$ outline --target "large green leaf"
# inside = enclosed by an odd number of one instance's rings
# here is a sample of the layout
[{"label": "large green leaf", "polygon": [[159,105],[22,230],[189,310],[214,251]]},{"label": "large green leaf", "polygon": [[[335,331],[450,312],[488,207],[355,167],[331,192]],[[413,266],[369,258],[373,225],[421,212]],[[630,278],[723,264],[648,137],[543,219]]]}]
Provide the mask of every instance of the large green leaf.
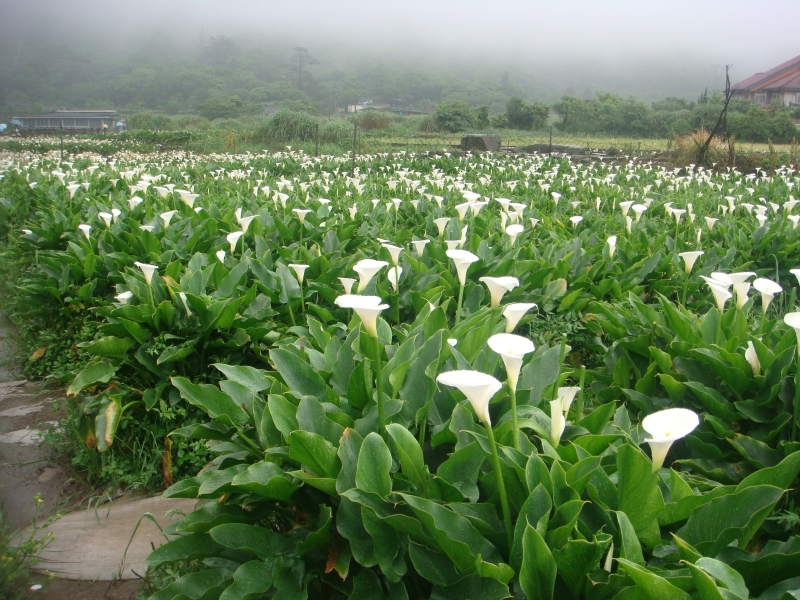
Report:
[{"label": "large green leaf", "polygon": [[300,430],[291,432],[287,439],[289,445],[291,458],[310,468],[317,476],[336,479],[341,467],[341,462],[338,457],[336,447],[321,436],[313,433]]},{"label": "large green leaf", "polygon": [[522,543],[523,550],[521,568],[519,574],[520,586],[530,600],[551,600],[553,596],[557,572],[556,562],[546,543],[533,526],[525,525]]},{"label": "large green leaf", "polygon": [[67,390],[67,396],[75,395],[91,384],[98,383],[107,383],[115,374],[119,367],[104,362],[100,362],[91,365],[82,370],[74,379]]},{"label": "large green leaf", "polygon": [[783,494],[783,490],[766,484],[746,488],[736,493],[719,497],[693,511],[685,526],[677,531],[677,535],[706,556],[715,556],[736,539],[740,547],[746,546]]},{"label": "large green leaf", "polygon": [[652,464],[638,448],[626,444],[621,446],[617,454],[618,483],[617,487],[619,510],[625,513],[633,526],[640,540],[647,546],[654,547],[659,541],[660,537],[657,520],[658,515],[664,508],[664,501],[658,485],[658,475],[652,472]]},{"label": "large green leaf", "polygon": [[228,523],[212,528],[209,532],[210,537],[221,546],[254,554],[261,559],[268,559],[290,554],[294,552],[296,541],[284,537],[264,527],[242,523]]},{"label": "large green leaf", "polygon": [[665,579],[652,572],[645,567],[621,558],[616,560],[624,570],[644,593],[647,600],[690,600],[691,598],[686,592],[675,586]]},{"label": "large green leaf", "polygon": [[179,391],[182,398],[205,412],[212,418],[217,419],[230,426],[241,426],[249,422],[249,418],[246,412],[227,395],[220,391],[216,386],[205,384],[196,385],[186,378],[182,377],[172,377],[171,382]]},{"label": "large green leaf", "polygon": [[234,488],[253,493],[268,499],[288,502],[293,494],[300,486],[291,481],[290,477],[275,463],[260,461],[249,466],[246,471],[235,476],[232,481]]},{"label": "large green leaf", "polygon": [[[256,600],[262,597],[272,586],[275,571],[273,565],[259,561],[250,561],[240,566],[233,575],[233,583],[220,595],[219,600]],[[213,571],[222,571],[220,568]]]},{"label": "large green leaf", "polygon": [[168,563],[183,562],[193,560],[199,560],[219,555],[223,550],[223,546],[215,542],[208,533],[193,533],[188,535],[182,535],[157,548],[149,554],[146,560],[148,567],[155,568]]},{"label": "large green leaf", "polygon": [[458,515],[444,507],[428,500],[407,494],[400,494],[444,552],[453,562],[460,573],[465,574],[474,573],[479,554],[483,561],[498,564],[502,563],[502,559],[497,549],[477,531],[468,519]]},{"label": "large green leaf", "polygon": [[106,336],[95,341],[87,345],[82,345],[83,349],[90,355],[111,358],[121,358],[125,356],[127,352],[134,344],[133,340],[126,338],[119,338],[111,336]]},{"label": "large green leaf", "polygon": [[386,443],[381,436],[373,432],[366,436],[360,448],[355,479],[356,487],[363,491],[376,494],[385,500],[392,491],[392,482],[390,472],[392,464],[392,458],[391,453]]},{"label": "large green leaf", "polygon": [[428,474],[421,447],[416,439],[406,428],[399,424],[393,423],[386,426],[387,432],[393,441],[402,472],[418,491],[424,491],[427,485]]},{"label": "large green leaf", "polygon": [[274,349],[269,352],[270,359],[290,390],[297,392],[302,396],[309,395],[317,398],[321,402],[326,401],[327,386],[324,381],[313,369],[310,365],[288,350]]},{"label": "large green leaf", "polygon": [[[208,569],[201,571],[184,575],[171,583],[166,587],[150,597],[150,600],[213,600],[226,597],[219,594],[231,584],[230,573],[223,569]],[[228,596],[228,598],[236,598],[236,596]]]}]

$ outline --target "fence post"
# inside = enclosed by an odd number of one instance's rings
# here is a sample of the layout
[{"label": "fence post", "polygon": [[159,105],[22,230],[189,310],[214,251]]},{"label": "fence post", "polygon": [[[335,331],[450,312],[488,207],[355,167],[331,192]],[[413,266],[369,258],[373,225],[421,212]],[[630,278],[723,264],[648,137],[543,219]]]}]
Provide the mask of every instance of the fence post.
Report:
[{"label": "fence post", "polygon": [[60,160],[63,161],[63,119],[61,124],[60,131]]},{"label": "fence post", "polygon": [[353,149],[352,164],[351,169],[353,176],[355,171],[355,166],[357,151],[357,141],[358,125],[354,123]]},{"label": "fence post", "polygon": [[316,158],[319,154],[319,124],[318,122],[316,126],[315,141],[315,156]]},{"label": "fence post", "polygon": [[549,151],[548,153],[550,157],[552,154],[552,124],[549,128]]}]

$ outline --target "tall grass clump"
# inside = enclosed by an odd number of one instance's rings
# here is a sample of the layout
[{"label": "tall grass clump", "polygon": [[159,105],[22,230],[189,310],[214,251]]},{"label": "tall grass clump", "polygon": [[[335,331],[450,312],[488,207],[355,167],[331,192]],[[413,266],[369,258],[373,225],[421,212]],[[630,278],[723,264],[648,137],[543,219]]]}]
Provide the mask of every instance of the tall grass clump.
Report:
[{"label": "tall grass clump", "polygon": [[383,112],[371,111],[364,111],[353,117],[353,122],[355,123],[361,128],[365,130],[380,130],[389,129],[392,120],[389,114]]},{"label": "tall grass clump", "polygon": [[312,141],[316,138],[317,121],[314,117],[304,112],[283,110],[274,114],[265,125],[257,130],[253,139],[259,142],[281,142],[304,141]]},{"label": "tall grass clump", "polygon": [[127,121],[129,130],[138,130],[161,131],[176,129],[172,119],[168,115],[149,112],[142,112],[132,115]]}]

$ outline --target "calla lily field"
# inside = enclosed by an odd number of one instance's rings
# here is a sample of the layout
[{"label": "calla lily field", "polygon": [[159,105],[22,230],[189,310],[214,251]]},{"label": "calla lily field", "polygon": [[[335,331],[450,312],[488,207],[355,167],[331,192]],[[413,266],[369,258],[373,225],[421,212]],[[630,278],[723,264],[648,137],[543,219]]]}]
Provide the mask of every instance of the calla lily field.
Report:
[{"label": "calla lily field", "polygon": [[0,224],[8,258],[23,266],[15,287],[19,315],[30,324],[90,331],[71,351],[81,359],[51,375],[65,383],[70,418],[63,431],[106,469],[135,446],[155,449],[146,486],[171,498],[198,499],[196,509],[171,525],[146,562],[159,583],[151,600],[288,598],[486,600],[512,599],[794,599],[800,586],[800,501],[795,490],[800,466],[800,232],[795,211],[800,178],[792,167],[749,173],[663,166],[636,161],[577,163],[562,155],[377,154],[354,157],[313,156],[289,149],[273,154],[197,155],[186,152],[83,154],[61,161],[57,154],[0,154]]}]

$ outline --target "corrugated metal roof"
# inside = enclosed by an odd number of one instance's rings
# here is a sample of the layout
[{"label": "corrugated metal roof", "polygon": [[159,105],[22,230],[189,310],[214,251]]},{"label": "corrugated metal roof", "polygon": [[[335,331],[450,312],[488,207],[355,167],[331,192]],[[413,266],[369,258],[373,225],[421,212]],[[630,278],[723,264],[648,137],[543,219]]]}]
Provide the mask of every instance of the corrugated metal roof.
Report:
[{"label": "corrugated metal roof", "polygon": [[800,68],[800,55],[763,73],[759,73],[745,79],[735,84],[735,89],[742,91],[751,88],[757,87],[757,84],[766,80],[780,73],[785,70],[796,66]]},{"label": "corrugated metal roof", "polygon": [[25,119],[47,118],[51,119],[68,118],[110,118],[116,115],[116,111],[110,110],[103,110],[99,111],[58,111],[54,112],[16,117],[14,118]]}]

